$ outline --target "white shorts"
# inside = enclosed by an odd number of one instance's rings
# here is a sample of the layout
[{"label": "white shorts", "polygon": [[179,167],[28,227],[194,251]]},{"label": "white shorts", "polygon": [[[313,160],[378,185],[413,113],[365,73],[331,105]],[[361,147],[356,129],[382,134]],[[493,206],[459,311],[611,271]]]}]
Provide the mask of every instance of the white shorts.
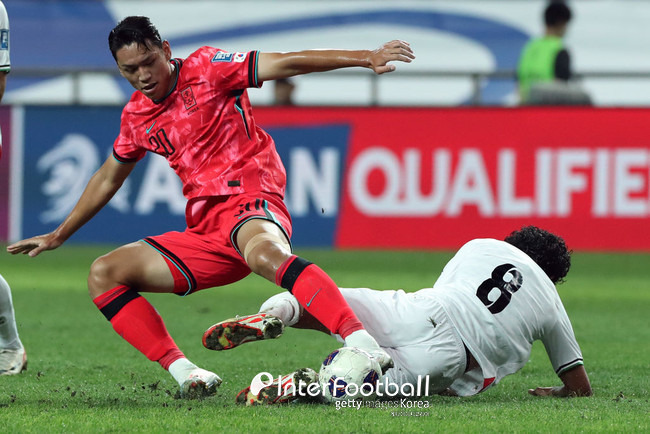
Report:
[{"label": "white shorts", "polygon": [[448,388],[455,379],[463,375],[467,361],[464,345],[460,336],[452,324],[444,310],[433,297],[401,291],[379,291],[363,288],[341,288],[341,292],[368,332],[393,359],[395,366],[387,371],[382,383],[391,383],[399,385],[409,384],[416,388],[419,381],[429,386],[426,392],[423,388],[421,394],[434,395]]}]

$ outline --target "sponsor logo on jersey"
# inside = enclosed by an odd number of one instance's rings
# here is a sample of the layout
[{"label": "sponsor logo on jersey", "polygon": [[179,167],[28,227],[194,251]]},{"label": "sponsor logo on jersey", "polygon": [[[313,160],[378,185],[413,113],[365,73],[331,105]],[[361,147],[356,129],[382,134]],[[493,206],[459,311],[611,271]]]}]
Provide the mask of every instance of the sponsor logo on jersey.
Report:
[{"label": "sponsor logo on jersey", "polygon": [[214,56],[210,62],[231,62],[242,63],[245,61],[247,53],[243,52],[239,52],[231,53],[222,51],[218,51]]},{"label": "sponsor logo on jersey", "polygon": [[183,100],[184,104],[186,110],[191,108],[195,106],[197,103],[192,91],[191,86],[188,86],[181,90],[181,96]]},{"label": "sponsor logo on jersey", "polygon": [[157,121],[155,119],[154,122],[147,128],[146,129],[146,134],[149,134],[151,130],[152,130],[155,125]]},{"label": "sponsor logo on jersey", "polygon": [[9,30],[7,29],[3,29],[1,30],[0,31],[0,50],[8,50],[9,48]]},{"label": "sponsor logo on jersey", "polygon": [[211,61],[212,62],[231,62],[233,58],[233,56],[237,53],[230,53],[222,51],[218,51],[214,56]]}]

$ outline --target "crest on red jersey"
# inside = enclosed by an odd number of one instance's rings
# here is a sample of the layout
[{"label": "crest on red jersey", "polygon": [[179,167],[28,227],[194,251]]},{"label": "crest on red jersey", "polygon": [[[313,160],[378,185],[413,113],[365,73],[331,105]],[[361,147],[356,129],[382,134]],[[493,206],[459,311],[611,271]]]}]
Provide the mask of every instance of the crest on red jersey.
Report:
[{"label": "crest on red jersey", "polygon": [[185,109],[189,109],[194,106],[196,105],[196,100],[194,96],[192,91],[191,86],[187,86],[187,87],[181,90],[181,96],[183,100],[185,108]]}]

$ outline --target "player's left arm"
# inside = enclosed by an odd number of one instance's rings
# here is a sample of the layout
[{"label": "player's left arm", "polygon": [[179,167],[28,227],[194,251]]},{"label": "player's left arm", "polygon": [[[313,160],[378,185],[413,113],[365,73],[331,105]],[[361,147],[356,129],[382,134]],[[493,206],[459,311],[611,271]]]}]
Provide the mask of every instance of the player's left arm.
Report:
[{"label": "player's left arm", "polygon": [[258,59],[257,72],[258,81],[274,80],[307,73],[328,71],[336,69],[351,67],[363,67],[372,69],[377,75],[393,71],[397,68],[391,62],[399,61],[409,63],[415,58],[413,51],[407,41],[395,40],[386,43],[374,50],[334,50],[330,49],[280,53],[276,52],[261,52]]},{"label": "player's left arm", "polygon": [[589,379],[583,365],[579,365],[572,369],[564,372],[559,375],[563,383],[563,386],[557,387],[539,387],[535,389],[529,389],[529,394],[536,396],[574,397],[584,397],[593,395]]}]

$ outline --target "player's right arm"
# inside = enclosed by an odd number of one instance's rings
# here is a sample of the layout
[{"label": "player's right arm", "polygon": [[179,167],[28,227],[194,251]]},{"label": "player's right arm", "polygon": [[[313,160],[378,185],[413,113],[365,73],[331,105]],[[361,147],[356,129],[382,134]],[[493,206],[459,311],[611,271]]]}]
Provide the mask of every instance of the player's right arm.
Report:
[{"label": "player's right arm", "polygon": [[47,234],[37,236],[17,242],[8,246],[7,251],[12,254],[27,254],[32,257],[36,256],[43,251],[55,249],[65,242],[68,238],[80,228],[105,206],[118,190],[132,170],[136,163],[120,163],[112,156],[111,155],[91,178],[77,203],[70,213],[54,231]]},{"label": "player's right arm", "polygon": [[541,339],[557,374],[563,382],[563,386],[555,387],[540,387],[528,390],[531,395],[540,396],[572,397],[577,396],[592,396],[592,391],[589,379],[583,365],[583,359],[569,319],[564,307],[558,299],[557,304],[558,319],[551,328],[547,329]]}]

